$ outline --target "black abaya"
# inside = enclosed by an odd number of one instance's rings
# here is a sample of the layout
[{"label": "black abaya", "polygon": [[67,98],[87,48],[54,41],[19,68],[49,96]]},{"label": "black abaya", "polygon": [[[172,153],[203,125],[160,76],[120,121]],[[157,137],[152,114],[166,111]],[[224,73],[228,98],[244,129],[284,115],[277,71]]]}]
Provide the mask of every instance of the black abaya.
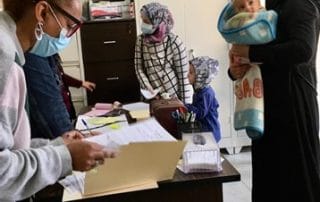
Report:
[{"label": "black abaya", "polygon": [[318,1],[304,0],[266,0],[267,9],[274,9],[279,15],[277,27],[277,37],[275,41],[265,45],[250,46],[250,60],[254,62],[262,62],[261,68],[264,87],[265,111],[265,132],[263,138],[252,142],[253,185],[252,196],[253,202],[320,202],[320,160],[319,137],[319,121],[316,86],[316,67],[315,63],[320,24]]}]

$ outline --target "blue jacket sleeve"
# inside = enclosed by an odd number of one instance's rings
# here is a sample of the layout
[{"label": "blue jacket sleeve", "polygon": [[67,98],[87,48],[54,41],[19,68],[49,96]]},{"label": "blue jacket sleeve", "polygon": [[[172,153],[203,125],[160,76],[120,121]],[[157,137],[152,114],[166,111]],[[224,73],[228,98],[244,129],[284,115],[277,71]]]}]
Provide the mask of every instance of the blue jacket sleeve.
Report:
[{"label": "blue jacket sleeve", "polygon": [[188,110],[194,112],[196,115],[196,119],[202,119],[207,116],[207,115],[209,111],[209,107],[210,99],[212,99],[212,97],[209,93],[205,93],[201,92],[197,94],[196,95],[192,104],[187,104],[186,106]]},{"label": "blue jacket sleeve", "polygon": [[[32,128],[39,124],[46,124],[51,131],[53,136],[56,137],[61,135],[65,132],[73,129],[73,127],[70,120],[69,115],[63,100],[59,83],[59,77],[56,72],[55,60],[51,57],[46,58],[40,57],[29,53],[25,55],[26,57],[26,62],[24,66],[28,91],[28,96],[32,97],[34,101],[32,105],[30,105],[29,112],[31,117],[32,116],[37,114],[43,117],[43,121],[38,121],[34,119],[30,119],[37,123],[31,123],[32,132],[36,131]],[[36,137],[48,138],[46,134],[41,134]]]}]

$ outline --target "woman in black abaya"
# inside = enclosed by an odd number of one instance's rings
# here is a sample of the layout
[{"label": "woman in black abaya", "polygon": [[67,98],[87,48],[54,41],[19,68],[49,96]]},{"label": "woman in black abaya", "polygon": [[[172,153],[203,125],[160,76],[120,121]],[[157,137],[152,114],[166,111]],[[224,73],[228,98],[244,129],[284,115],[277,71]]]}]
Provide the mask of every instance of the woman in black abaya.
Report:
[{"label": "woman in black abaya", "polygon": [[[252,159],[253,175],[252,202],[320,202],[320,160],[319,137],[319,120],[316,85],[316,57],[320,23],[320,3],[316,0],[266,0],[266,8],[275,10],[278,14],[277,35],[276,40],[268,44],[251,46],[233,45],[230,51],[230,57],[239,56],[249,58],[251,62],[260,62],[264,88],[265,116],[265,132],[262,138],[252,141]],[[247,68],[230,60],[229,73],[233,79],[241,78]]]}]

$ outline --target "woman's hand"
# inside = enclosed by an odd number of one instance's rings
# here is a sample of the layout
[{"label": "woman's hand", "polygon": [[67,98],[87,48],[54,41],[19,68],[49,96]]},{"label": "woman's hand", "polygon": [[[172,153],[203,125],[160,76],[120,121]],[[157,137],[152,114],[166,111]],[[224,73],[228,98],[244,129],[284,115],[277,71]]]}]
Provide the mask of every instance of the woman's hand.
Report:
[{"label": "woman's hand", "polygon": [[74,131],[69,131],[64,133],[62,136],[64,143],[65,145],[66,143],[66,145],[71,143],[72,142],[77,141],[83,139],[83,135],[84,136],[81,132],[77,130],[72,130]]},{"label": "woman's hand", "polygon": [[96,84],[92,82],[88,81],[83,81],[82,83],[82,87],[92,92],[96,87]]},{"label": "woman's hand", "polygon": [[67,147],[70,153],[72,160],[72,164],[73,170],[82,171],[87,171],[92,169],[99,165],[104,164],[107,159],[105,158],[113,158],[116,156],[116,152],[107,149],[101,145],[94,143],[86,141],[76,141],[78,142],[73,142],[67,145]]},{"label": "woman's hand", "polygon": [[248,58],[249,60],[249,46],[247,45],[241,45],[233,44],[229,52],[234,56],[242,57],[243,58]]},{"label": "woman's hand", "polygon": [[243,78],[243,77],[249,69],[251,66],[248,64],[244,64],[240,65],[236,64],[230,64],[229,67],[230,73],[233,79],[239,79]]},{"label": "woman's hand", "polygon": [[250,61],[248,57],[249,53],[249,46],[243,45],[239,45],[233,44],[229,52],[229,67],[230,73],[233,79],[241,79],[249,69],[251,67],[250,65]]}]

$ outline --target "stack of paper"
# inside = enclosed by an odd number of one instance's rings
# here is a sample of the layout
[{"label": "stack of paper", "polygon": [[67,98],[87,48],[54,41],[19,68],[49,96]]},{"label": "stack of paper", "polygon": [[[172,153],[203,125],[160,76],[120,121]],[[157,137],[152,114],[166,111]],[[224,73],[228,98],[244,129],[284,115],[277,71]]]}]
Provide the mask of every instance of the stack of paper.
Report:
[{"label": "stack of paper", "polygon": [[183,140],[187,140],[187,144],[184,150],[183,155],[183,160],[182,171],[186,173],[207,172],[217,172],[222,170],[220,152],[218,145],[215,141],[211,132],[206,132],[204,133],[182,133]]}]

